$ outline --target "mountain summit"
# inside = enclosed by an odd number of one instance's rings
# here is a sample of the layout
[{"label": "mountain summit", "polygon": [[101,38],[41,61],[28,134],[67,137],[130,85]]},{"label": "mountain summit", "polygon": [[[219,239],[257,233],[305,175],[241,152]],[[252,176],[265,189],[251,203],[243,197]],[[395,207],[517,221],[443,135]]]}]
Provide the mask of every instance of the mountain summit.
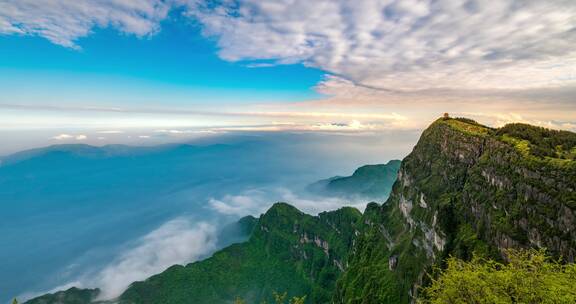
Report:
[{"label": "mountain summit", "polygon": [[523,124],[511,124],[498,129],[493,129],[464,118],[441,118],[424,131],[413,151],[403,161],[390,197],[384,205],[369,204],[363,216],[362,225],[346,271],[339,282],[334,302],[341,303],[408,303],[417,296],[418,287],[425,283],[425,274],[433,264],[440,263],[450,255],[469,260],[473,254],[499,259],[506,248],[546,248],[554,255],[573,263],[576,253],[576,163],[575,159],[576,133],[556,131]]}]

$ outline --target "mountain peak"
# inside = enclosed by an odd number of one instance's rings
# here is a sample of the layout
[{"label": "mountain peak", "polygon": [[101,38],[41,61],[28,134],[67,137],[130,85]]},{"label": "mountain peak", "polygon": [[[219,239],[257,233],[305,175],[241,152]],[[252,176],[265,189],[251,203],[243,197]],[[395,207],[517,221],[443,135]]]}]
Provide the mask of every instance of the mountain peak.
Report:
[{"label": "mountain peak", "polygon": [[510,248],[545,248],[553,255],[571,263],[576,257],[576,172],[572,152],[576,143],[573,132],[551,130],[522,124],[511,124],[495,130],[465,118],[440,118],[424,131],[413,151],[403,160],[395,185],[388,201],[382,207],[372,204],[366,209],[363,220],[366,226],[357,240],[358,251],[349,259],[350,267],[340,281],[336,301],[340,303],[350,302],[357,297],[355,290],[364,290],[364,301],[378,303],[401,302],[405,303],[415,300],[420,285],[424,284],[426,269],[450,255],[467,260],[474,255],[503,260],[505,251]]}]

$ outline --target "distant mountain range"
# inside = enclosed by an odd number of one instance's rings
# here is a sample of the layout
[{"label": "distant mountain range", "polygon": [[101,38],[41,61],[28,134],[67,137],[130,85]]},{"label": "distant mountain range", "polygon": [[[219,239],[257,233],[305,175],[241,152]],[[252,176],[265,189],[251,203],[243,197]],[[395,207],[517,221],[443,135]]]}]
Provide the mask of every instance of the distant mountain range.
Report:
[{"label": "distant mountain range", "polygon": [[[249,189],[286,189],[294,184],[297,189],[322,176],[322,172],[335,172],[333,162],[308,160],[303,157],[311,154],[305,145],[296,147],[281,138],[235,137],[217,140],[227,144],[174,144],[146,147],[118,145],[97,146],[83,145],[58,145],[26,151],[3,157],[0,167],[0,242],[0,303],[8,302],[8,297],[32,291],[43,291],[76,280],[80,277],[92,277],[128,249],[142,237],[176,218],[183,218],[193,226],[200,222],[207,222],[218,229],[224,224],[255,211],[239,210],[245,214],[226,214],[213,207],[209,202],[239,195]],[[268,201],[257,201],[254,209],[266,209],[276,200],[281,200],[281,195],[271,190],[260,195],[279,197]],[[220,241],[215,249],[231,243]]]},{"label": "distant mountain range", "polygon": [[355,197],[364,199],[380,201],[385,201],[388,197],[392,189],[392,185],[396,179],[401,162],[400,160],[390,160],[387,164],[367,165],[358,168],[351,176],[343,177],[338,176],[316,182],[307,188],[312,192],[325,195],[343,196],[351,198]]},{"label": "distant mountain range", "polygon": [[[285,203],[277,203],[255,222],[249,241],[227,247],[207,259],[184,266],[175,266],[142,282],[136,282],[114,303],[231,303],[238,297],[253,303],[270,299],[272,291],[287,292],[289,296],[307,296],[306,303],[410,303],[418,299],[420,287],[428,284],[426,273],[434,266],[441,267],[448,255],[468,260],[474,255],[502,260],[503,251],[509,248],[547,248],[552,255],[573,263],[576,256],[576,163],[575,158],[576,134],[517,124],[493,130],[468,119],[443,118],[436,121],[424,131],[413,151],[402,161],[389,198],[384,204],[369,203],[363,214],[352,208],[345,208],[313,216],[307,215]],[[398,162],[386,165],[385,174],[380,174],[383,166],[360,170],[351,177],[330,179],[323,185],[327,187],[333,180],[340,189],[366,191],[394,169]],[[90,303],[76,299],[94,299],[95,291],[86,289],[81,297],[75,289],[70,291],[38,298],[27,303]],[[63,300],[69,295],[74,295],[74,301]]]}]

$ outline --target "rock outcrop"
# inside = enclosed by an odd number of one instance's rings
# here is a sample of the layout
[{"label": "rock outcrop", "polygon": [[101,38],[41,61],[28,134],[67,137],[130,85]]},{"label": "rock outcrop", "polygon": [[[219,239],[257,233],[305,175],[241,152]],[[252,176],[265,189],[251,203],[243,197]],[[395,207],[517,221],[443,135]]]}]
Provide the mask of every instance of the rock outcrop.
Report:
[{"label": "rock outcrop", "polygon": [[[407,303],[414,300],[418,290],[431,266],[442,261],[449,254],[468,260],[474,254],[500,259],[504,258],[503,252],[508,248],[522,248],[533,247],[546,248],[553,255],[573,263],[576,253],[575,213],[576,209],[576,164],[575,159],[534,155],[527,147],[540,148],[526,139],[512,136],[513,128],[492,129],[466,119],[438,119],[425,131],[411,154],[404,159],[390,197],[382,206],[373,205],[368,207],[363,217],[372,223],[360,228],[348,269],[340,280],[334,300],[338,303]],[[557,131],[522,125],[524,135],[533,131],[543,137],[541,146],[556,139]],[[576,134],[565,132],[560,135],[571,140]]]}]

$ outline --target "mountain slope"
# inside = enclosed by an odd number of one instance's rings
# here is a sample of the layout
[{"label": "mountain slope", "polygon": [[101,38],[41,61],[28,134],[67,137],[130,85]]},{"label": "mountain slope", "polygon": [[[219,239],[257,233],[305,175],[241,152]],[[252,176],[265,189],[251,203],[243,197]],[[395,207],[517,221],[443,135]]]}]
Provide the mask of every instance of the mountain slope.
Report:
[{"label": "mountain slope", "polygon": [[323,194],[348,196],[350,197],[359,196],[366,199],[385,200],[389,195],[401,164],[401,160],[391,160],[386,164],[370,165],[366,165],[356,169],[353,175],[345,177],[333,177],[329,179],[319,181],[309,186],[309,189],[313,192]]},{"label": "mountain slope", "polygon": [[[440,263],[450,254],[467,260],[473,253],[500,259],[502,250],[507,248],[546,247],[553,254],[572,262],[576,252],[576,163],[571,159],[532,153],[530,147],[538,145],[516,135],[513,125],[496,130],[488,128],[466,119],[439,119],[426,130],[411,154],[404,159],[391,195],[387,203],[381,206],[370,204],[363,215],[361,232],[349,261],[350,266],[339,281],[335,303],[407,303],[415,298],[418,286],[424,283],[424,273],[434,263]],[[537,127],[523,125],[522,128],[538,134],[542,142],[557,142],[564,146],[555,149],[566,151],[574,149],[574,133],[562,133],[568,140],[557,141],[557,134]]]},{"label": "mountain slope", "polygon": [[[310,180],[312,176],[316,177],[332,160],[314,162],[318,167],[306,165],[306,146],[300,151],[286,143],[264,137],[259,142],[239,140],[232,142],[218,137],[215,141],[229,143],[200,145],[179,144],[142,147],[115,145],[96,147],[85,145],[58,145],[19,153],[3,158],[0,167],[0,213],[3,217],[0,228],[0,303],[8,302],[8,297],[52,288],[73,281],[94,269],[102,269],[121,253],[117,250],[175,218],[191,215],[209,222],[222,215],[221,211],[206,205],[212,199],[223,199],[228,195],[240,194],[248,189],[264,189],[273,193],[300,180]],[[22,271],[23,264],[35,271]],[[291,158],[284,155],[288,149],[293,152]],[[75,265],[70,272],[63,269],[70,265]]]},{"label": "mountain slope", "polygon": [[227,247],[210,258],[184,266],[174,266],[165,271],[142,282],[135,282],[120,298],[120,303],[232,303],[236,297],[241,297],[249,303],[259,303],[264,300],[270,301],[274,291],[287,292],[291,296],[307,295],[310,303],[329,303],[334,289],[336,280],[343,269],[353,235],[353,227],[361,217],[361,212],[352,208],[344,208],[334,211],[322,213],[315,217],[305,214],[285,203],[277,203],[261,216],[249,241]]},{"label": "mountain slope", "polygon": [[97,297],[100,292],[98,289],[81,289],[73,287],[65,291],[61,291],[51,294],[47,294],[36,298],[26,302],[26,303],[31,304],[56,304],[60,303],[73,304],[81,304],[92,303]]}]

